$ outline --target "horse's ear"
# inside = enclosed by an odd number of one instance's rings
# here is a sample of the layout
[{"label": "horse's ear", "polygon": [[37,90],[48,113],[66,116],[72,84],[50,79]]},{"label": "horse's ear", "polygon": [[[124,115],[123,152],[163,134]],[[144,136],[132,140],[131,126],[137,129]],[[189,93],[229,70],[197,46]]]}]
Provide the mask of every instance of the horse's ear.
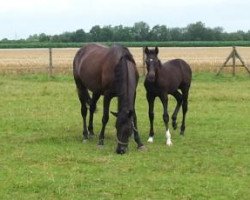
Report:
[{"label": "horse's ear", "polygon": [[146,46],[144,52],[146,54],[150,53],[149,52],[148,46]]},{"label": "horse's ear", "polygon": [[158,55],[159,51],[158,47],[156,45],[155,50],[156,55]]},{"label": "horse's ear", "polygon": [[116,118],[118,115],[118,113],[114,112],[111,111],[111,115],[112,113]]}]

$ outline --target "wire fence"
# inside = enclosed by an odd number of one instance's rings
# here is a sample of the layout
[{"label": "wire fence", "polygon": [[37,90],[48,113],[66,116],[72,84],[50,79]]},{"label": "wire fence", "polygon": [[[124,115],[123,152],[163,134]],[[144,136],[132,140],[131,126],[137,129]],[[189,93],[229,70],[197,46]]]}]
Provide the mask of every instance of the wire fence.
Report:
[{"label": "wire fence", "polygon": [[[59,48],[47,49],[45,48],[41,49],[0,49],[0,73],[47,73],[51,75],[55,75],[61,73],[66,74],[72,72],[72,67],[73,59],[78,49],[79,48]],[[177,58],[183,59],[189,63],[191,67],[194,72],[201,72],[206,71],[213,72],[217,72],[220,67],[225,61],[228,56],[232,50],[232,47],[167,47],[159,48],[159,57],[162,62],[172,59]],[[138,70],[141,75],[146,73],[144,62],[143,48],[129,48],[136,62]],[[237,47],[237,50],[248,67],[250,65],[250,47]],[[231,71],[231,68],[228,68],[223,71]],[[243,72],[244,68],[237,68],[237,70],[242,70]],[[240,65],[240,62],[236,61],[236,65]]]}]

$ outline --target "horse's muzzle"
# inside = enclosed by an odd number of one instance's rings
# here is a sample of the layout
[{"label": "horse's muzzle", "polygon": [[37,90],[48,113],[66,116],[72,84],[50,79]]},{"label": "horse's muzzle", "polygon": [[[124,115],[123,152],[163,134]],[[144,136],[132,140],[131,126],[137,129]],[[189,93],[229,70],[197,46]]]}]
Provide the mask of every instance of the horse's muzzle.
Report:
[{"label": "horse's muzzle", "polygon": [[118,144],[116,151],[117,154],[121,154],[121,155],[125,153],[126,153],[127,149],[127,147],[119,145]]},{"label": "horse's muzzle", "polygon": [[150,82],[154,82],[155,80],[155,72],[149,72],[146,77],[146,79]]}]

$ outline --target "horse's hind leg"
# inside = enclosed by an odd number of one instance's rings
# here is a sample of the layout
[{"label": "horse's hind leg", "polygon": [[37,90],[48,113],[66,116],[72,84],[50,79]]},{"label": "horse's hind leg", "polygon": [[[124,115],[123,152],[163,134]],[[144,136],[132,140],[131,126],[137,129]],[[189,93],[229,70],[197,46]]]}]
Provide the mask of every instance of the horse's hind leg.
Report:
[{"label": "horse's hind leg", "polygon": [[86,104],[89,104],[90,100],[90,98],[86,87],[82,84],[81,80],[75,78],[75,82],[77,87],[78,95],[81,105],[81,113],[83,120],[83,142],[87,140],[88,138],[88,133],[86,121],[87,112],[87,108]]},{"label": "horse's hind leg", "polygon": [[183,135],[184,135],[185,129],[185,121],[186,115],[188,108],[188,100],[189,88],[190,86],[189,85],[184,88],[180,90],[182,90],[182,92],[183,99],[182,104],[183,118],[182,121],[181,130],[180,134]]},{"label": "horse's hind leg", "polygon": [[83,142],[87,140],[88,138],[88,133],[86,121],[87,112],[86,99],[84,96],[84,93],[82,91],[78,91],[79,99],[81,103],[81,113],[83,120]]},{"label": "horse's hind leg", "polygon": [[100,93],[93,93],[92,98],[90,105],[89,111],[90,109],[89,124],[88,129],[89,133],[89,137],[92,138],[94,136],[93,127],[93,116],[96,109],[96,104],[100,97]]},{"label": "horse's hind leg", "polygon": [[99,140],[98,145],[104,145],[104,134],[106,125],[109,119],[109,112],[110,102],[113,97],[111,94],[106,94],[104,95],[103,106],[103,114],[102,123],[102,127],[101,131],[99,135]]},{"label": "horse's hind leg", "polygon": [[172,95],[174,96],[177,102],[177,104],[174,111],[172,115],[172,124],[174,131],[177,127],[177,123],[176,121],[177,119],[177,115],[182,104],[182,94],[176,90]]}]

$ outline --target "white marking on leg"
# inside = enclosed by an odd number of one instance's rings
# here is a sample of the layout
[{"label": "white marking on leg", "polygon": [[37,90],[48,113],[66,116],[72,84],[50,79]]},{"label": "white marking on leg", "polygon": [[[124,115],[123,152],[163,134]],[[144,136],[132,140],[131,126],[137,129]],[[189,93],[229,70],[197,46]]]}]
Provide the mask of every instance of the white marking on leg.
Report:
[{"label": "white marking on leg", "polygon": [[153,139],[154,141],[153,137],[149,137],[148,141],[146,142],[153,143]]},{"label": "white marking on leg", "polygon": [[171,146],[172,145],[171,136],[169,129],[166,131],[166,137],[167,141],[166,139],[166,145]]}]

